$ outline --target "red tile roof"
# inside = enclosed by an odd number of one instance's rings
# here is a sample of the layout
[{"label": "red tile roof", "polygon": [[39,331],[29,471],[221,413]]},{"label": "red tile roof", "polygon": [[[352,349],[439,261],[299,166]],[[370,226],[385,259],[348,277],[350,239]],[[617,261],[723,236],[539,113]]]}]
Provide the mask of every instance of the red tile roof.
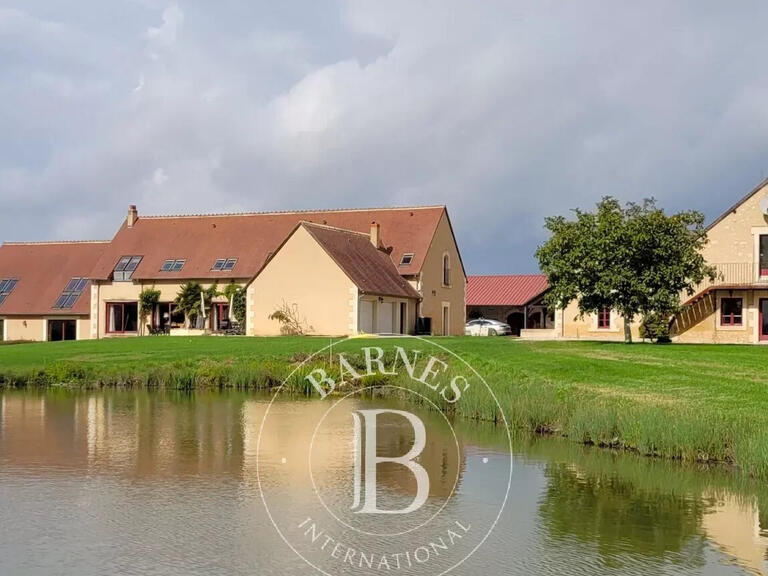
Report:
[{"label": "red tile roof", "polygon": [[90,282],[70,310],[54,310],[53,306],[71,279],[77,277],[88,277],[94,265],[109,244],[105,242],[52,242],[50,243],[7,243],[0,246],[0,279],[15,278],[19,280],[15,288],[0,306],[0,316],[21,315],[62,315],[67,316],[90,314]]},{"label": "red tile roof", "polygon": [[544,292],[548,289],[548,283],[545,275],[537,274],[535,275],[497,275],[467,276],[467,287],[466,302],[468,306],[523,306]]},{"label": "red tile roof", "polygon": [[[144,256],[133,276],[134,279],[195,279],[224,278],[251,279],[259,271],[271,253],[275,251],[302,220],[369,234],[372,221],[380,223],[383,246],[392,247],[391,258],[398,263],[404,253],[415,253],[411,265],[398,268],[400,274],[406,275],[419,273],[445,206],[401,208],[342,210],[222,215],[162,216],[140,217],[130,229],[124,223],[92,271],[91,279],[107,280],[121,256]],[[215,259],[236,258],[237,262],[233,270],[226,272],[211,272]],[[183,269],[178,272],[160,272],[165,259],[187,259]]]},{"label": "red tile roof", "polygon": [[332,227],[303,222],[299,225],[307,230],[311,235],[363,293],[384,296],[402,297],[420,299],[420,294],[402,277],[388,254],[372,244],[369,234],[350,231]]}]

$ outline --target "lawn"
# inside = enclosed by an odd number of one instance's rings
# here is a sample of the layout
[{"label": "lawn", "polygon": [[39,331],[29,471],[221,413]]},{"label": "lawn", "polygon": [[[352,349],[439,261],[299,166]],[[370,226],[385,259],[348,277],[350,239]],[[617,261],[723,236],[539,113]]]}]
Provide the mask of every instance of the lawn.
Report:
[{"label": "lawn", "polygon": [[[523,342],[500,338],[461,338],[434,340],[462,357],[485,378],[497,395],[515,431],[557,434],[577,441],[633,450],[643,454],[695,461],[725,461],[750,474],[768,479],[768,349],[760,347],[703,345],[666,345],[571,342]],[[299,360],[329,344],[325,338],[149,338],[9,345],[0,346],[0,386],[71,384],[77,386],[132,385],[184,388],[209,387],[267,388],[279,383]],[[460,416],[488,420],[498,419],[498,409],[486,400],[475,395],[459,411]],[[360,339],[346,344],[360,346]]]}]

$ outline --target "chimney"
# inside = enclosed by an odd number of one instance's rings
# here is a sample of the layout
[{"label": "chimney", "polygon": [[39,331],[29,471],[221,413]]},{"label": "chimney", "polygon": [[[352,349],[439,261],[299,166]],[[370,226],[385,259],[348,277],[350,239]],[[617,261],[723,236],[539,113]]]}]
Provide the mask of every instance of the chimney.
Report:
[{"label": "chimney", "polygon": [[374,247],[378,248],[380,244],[380,226],[377,222],[373,221],[371,224],[370,233],[370,238],[371,242],[374,246]]},{"label": "chimney", "polygon": [[126,224],[128,228],[132,228],[135,223],[138,219],[138,213],[137,209],[135,205],[130,205],[128,211],[127,219],[126,220]]}]

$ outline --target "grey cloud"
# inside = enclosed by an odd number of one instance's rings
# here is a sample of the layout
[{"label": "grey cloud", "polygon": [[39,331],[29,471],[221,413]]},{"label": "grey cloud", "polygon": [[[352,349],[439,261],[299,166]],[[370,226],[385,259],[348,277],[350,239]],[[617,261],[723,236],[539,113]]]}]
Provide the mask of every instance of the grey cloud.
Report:
[{"label": "grey cloud", "polygon": [[653,194],[669,209],[698,208],[713,217],[763,177],[768,139],[768,78],[764,73],[762,33],[768,23],[768,10],[763,3],[665,2],[348,2],[185,2],[81,0],[76,11],[40,0],[12,1],[0,13],[0,236],[8,240],[60,237],[110,237],[130,202],[146,213],[448,203],[469,272],[532,271],[534,247],[543,240],[542,217],[593,203],[606,193],[633,200]]}]

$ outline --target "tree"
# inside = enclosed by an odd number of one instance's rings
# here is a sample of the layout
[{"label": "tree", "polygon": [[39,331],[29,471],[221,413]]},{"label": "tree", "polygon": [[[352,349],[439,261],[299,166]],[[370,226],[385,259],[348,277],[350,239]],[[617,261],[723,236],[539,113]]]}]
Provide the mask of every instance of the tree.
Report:
[{"label": "tree", "polygon": [[143,333],[147,318],[154,313],[155,308],[159,301],[161,295],[161,291],[151,288],[145,288],[140,292],[138,302],[140,322],[139,330]]},{"label": "tree", "polygon": [[[195,324],[198,318],[201,314],[205,318],[214,298],[219,295],[217,282],[204,290],[200,283],[195,281],[189,281],[182,285],[175,300],[178,308],[185,316],[185,326],[188,328]],[[201,292],[204,304],[205,314],[201,308]]]},{"label": "tree", "polygon": [[656,206],[655,199],[646,199],[641,204],[629,203],[623,206],[613,197],[603,197],[594,213],[574,209],[575,219],[569,220],[561,216],[547,218],[544,225],[551,234],[551,238],[537,249],[536,254],[541,270],[547,275],[550,286],[546,299],[549,306],[564,308],[573,300],[577,301],[580,314],[595,313],[604,308],[614,309],[623,317],[625,341],[631,342],[630,322],[636,315],[656,313],[668,317],[680,310],[681,294],[693,295],[695,286],[707,278],[715,280],[715,269],[707,264],[700,251],[708,242],[702,213],[695,211],[684,211],[670,216]]}]

